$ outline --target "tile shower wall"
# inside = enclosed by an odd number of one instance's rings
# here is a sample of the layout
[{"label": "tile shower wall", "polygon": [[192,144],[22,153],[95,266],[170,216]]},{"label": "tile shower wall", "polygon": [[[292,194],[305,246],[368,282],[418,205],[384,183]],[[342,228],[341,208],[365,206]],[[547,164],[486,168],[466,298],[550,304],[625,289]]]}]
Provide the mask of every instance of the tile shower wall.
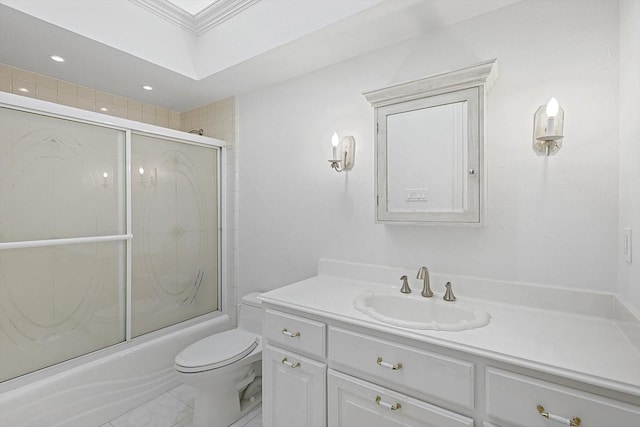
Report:
[{"label": "tile shower wall", "polygon": [[5,65],[0,64],[0,90],[6,92],[91,111],[113,116],[164,127],[179,130],[181,122],[180,113],[156,106],[78,85],[45,76]]},{"label": "tile shower wall", "polygon": [[235,305],[234,300],[237,295],[237,273],[238,267],[236,262],[238,258],[238,231],[237,227],[238,221],[238,196],[237,187],[238,157],[237,112],[235,98],[231,97],[181,113],[181,124],[180,129],[185,131],[202,129],[205,136],[211,137],[223,140],[227,143],[226,150],[226,177],[227,183],[226,188],[226,204],[227,208],[226,229],[227,246],[225,258],[226,262],[227,286],[229,291],[223,301],[232,321],[235,321]]},{"label": "tile shower wall", "polygon": [[182,113],[180,117],[181,122],[180,129],[187,131],[194,129],[204,129],[204,135],[223,140],[233,145],[235,138],[235,105],[234,98],[231,97]]},{"label": "tile shower wall", "polygon": [[184,112],[180,116],[181,122],[180,129],[185,131],[202,129],[205,136],[223,140],[227,143],[226,150],[226,197],[227,215],[223,232],[226,232],[227,248],[225,256],[227,293],[222,302],[233,323],[235,319],[235,298],[237,294],[237,285],[238,233],[237,227],[238,221],[238,196],[237,187],[238,157],[237,112],[235,98],[231,97]]},{"label": "tile shower wall", "polygon": [[2,64],[0,64],[0,91],[6,92],[113,116],[173,129],[187,131],[194,129],[203,129],[206,136],[223,140],[228,143],[230,149],[234,144],[236,139],[235,122],[236,115],[235,106],[235,99],[231,97],[181,113],[154,105],[119,96],[63,81]]}]

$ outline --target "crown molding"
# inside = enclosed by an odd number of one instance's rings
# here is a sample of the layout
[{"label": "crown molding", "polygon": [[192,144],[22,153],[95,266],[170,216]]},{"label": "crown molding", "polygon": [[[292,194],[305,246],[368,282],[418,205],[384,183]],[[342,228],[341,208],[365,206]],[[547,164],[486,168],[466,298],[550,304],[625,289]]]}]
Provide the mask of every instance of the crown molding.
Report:
[{"label": "crown molding", "polygon": [[165,20],[186,30],[191,32],[197,36],[217,26],[260,1],[261,0],[216,0],[210,5],[194,16],[167,0],[128,0]]}]

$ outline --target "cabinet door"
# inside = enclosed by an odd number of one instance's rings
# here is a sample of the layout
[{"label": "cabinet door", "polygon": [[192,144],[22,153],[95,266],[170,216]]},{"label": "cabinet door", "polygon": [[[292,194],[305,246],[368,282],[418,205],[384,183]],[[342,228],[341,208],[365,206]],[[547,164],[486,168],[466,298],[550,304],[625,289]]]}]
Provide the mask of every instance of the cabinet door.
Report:
[{"label": "cabinet door", "polygon": [[328,378],[328,417],[329,425],[333,427],[397,427],[401,426],[426,427],[446,426],[451,427],[473,427],[473,420],[427,403],[393,391],[329,369]]},{"label": "cabinet door", "polygon": [[266,345],[263,350],[263,427],[324,427],[326,423],[325,415],[326,385],[326,365],[290,352]]}]

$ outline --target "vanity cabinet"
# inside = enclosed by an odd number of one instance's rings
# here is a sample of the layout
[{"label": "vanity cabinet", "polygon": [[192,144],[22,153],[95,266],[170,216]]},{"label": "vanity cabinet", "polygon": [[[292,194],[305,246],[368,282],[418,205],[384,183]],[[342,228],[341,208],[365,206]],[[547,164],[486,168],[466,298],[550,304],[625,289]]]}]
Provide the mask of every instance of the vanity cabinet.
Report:
[{"label": "vanity cabinet", "polygon": [[[328,425],[349,427],[360,426],[437,426],[472,427],[474,420],[416,398],[430,395],[463,407],[474,408],[473,364],[416,348],[376,338],[338,327],[327,328],[326,323],[275,310],[265,309],[263,360],[263,426],[268,427],[311,427]],[[403,393],[397,390],[415,390],[415,394]]]},{"label": "vanity cabinet", "polygon": [[613,391],[513,364],[484,355],[474,354],[383,331],[361,324],[355,324],[316,312],[308,315],[301,311],[267,305],[264,328],[263,373],[263,426],[268,427],[323,427],[449,426],[456,427],[550,427],[568,425],[587,427],[640,427],[640,396]]},{"label": "vanity cabinet", "polygon": [[263,349],[263,427],[326,427],[326,373],[327,367],[324,362],[326,337],[324,323],[271,310],[266,310],[263,331],[265,342]]}]

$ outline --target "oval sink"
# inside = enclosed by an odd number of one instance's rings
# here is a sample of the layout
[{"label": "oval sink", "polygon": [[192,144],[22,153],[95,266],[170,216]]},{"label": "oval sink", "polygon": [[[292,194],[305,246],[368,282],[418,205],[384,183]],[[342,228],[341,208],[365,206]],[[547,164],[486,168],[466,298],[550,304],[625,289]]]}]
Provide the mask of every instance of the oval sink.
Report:
[{"label": "oval sink", "polygon": [[483,327],[489,323],[490,317],[489,313],[478,309],[468,304],[464,304],[459,301],[447,302],[440,299],[408,295],[376,293],[366,291],[354,298],[354,307],[359,311],[380,322],[411,329],[421,329],[451,331],[461,331]]}]

